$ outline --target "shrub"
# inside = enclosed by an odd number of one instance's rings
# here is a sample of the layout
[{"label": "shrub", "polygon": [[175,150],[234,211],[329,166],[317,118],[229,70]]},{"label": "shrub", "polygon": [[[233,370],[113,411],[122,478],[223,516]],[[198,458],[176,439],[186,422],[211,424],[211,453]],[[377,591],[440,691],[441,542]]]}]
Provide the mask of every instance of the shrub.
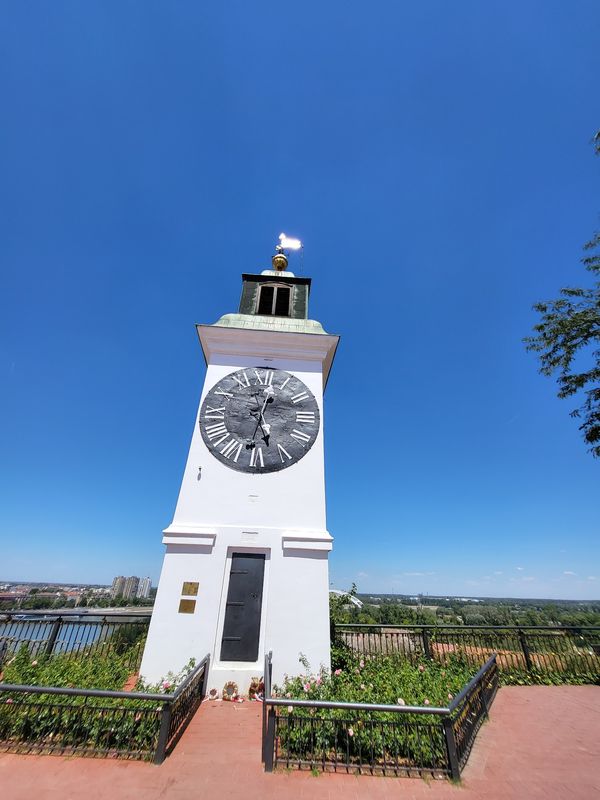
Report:
[{"label": "shrub", "polygon": [[[294,707],[280,708],[279,731],[280,751],[293,761],[341,760],[357,764],[366,760],[376,764],[412,767],[445,768],[447,757],[443,730],[438,717],[405,713],[357,711]],[[316,675],[309,673],[308,664],[304,662],[306,673],[295,677],[287,677],[281,687],[275,687],[274,695],[290,699],[321,700],[411,706],[447,707],[453,698],[471,679],[475,670],[460,656],[451,656],[443,663],[426,659],[412,664],[399,655],[372,658],[350,654],[342,649],[336,656],[335,667],[331,674],[323,670]]]},{"label": "shrub", "polygon": [[[1,692],[0,697],[0,740],[11,749],[25,748],[38,751],[101,752],[112,755],[133,754],[150,758],[156,749],[161,718],[162,702],[125,698],[110,698],[15,692]],[[103,654],[41,656],[33,659],[26,646],[22,646],[17,654],[5,667],[3,682],[20,685],[121,690],[128,676],[131,651],[125,648]],[[138,681],[136,691],[171,694],[193,669],[194,663],[192,659],[178,675],[170,674],[154,686]]]}]

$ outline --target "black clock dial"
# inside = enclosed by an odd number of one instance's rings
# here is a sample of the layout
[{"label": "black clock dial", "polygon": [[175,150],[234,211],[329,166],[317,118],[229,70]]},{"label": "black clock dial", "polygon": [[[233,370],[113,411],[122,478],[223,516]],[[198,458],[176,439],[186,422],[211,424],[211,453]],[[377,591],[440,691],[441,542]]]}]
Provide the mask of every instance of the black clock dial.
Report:
[{"label": "black clock dial", "polygon": [[265,473],[277,471],[293,465],[305,455],[313,444],[319,431],[320,417],[318,405],[313,394],[301,380],[286,371],[261,367],[240,369],[226,376],[209,390],[201,407],[199,424],[203,440],[213,456],[230,468],[247,473]]}]

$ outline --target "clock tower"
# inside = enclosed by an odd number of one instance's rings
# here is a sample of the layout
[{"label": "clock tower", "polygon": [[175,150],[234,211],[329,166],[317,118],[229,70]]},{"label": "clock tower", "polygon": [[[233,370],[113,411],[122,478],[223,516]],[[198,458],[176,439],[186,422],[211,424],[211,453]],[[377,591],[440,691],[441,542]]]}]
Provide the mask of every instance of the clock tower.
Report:
[{"label": "clock tower", "polygon": [[273,650],[273,680],[280,683],[285,673],[298,674],[300,654],[306,656],[313,670],[329,665],[328,556],[333,544],[326,525],[323,431],[323,394],[340,337],[326,333],[319,322],[307,318],[311,278],[297,277],[289,269],[282,236],[269,270],[243,276],[239,313],[225,315],[212,325],[196,325],[207,368],[205,380],[173,521],[162,534],[166,550],[141,670],[144,679],[155,682],[170,671],[178,672],[190,659],[211,655],[209,685],[219,690],[232,679],[244,693],[253,677],[262,676],[264,652]]}]

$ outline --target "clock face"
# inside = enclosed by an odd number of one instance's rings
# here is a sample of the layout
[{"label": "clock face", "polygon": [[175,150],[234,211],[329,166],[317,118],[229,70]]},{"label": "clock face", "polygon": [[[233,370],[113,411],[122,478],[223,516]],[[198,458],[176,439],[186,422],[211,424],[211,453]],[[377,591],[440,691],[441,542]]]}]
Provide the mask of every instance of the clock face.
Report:
[{"label": "clock face", "polygon": [[313,444],[319,431],[320,417],[318,405],[313,394],[301,380],[286,371],[261,367],[237,370],[223,378],[209,390],[201,407],[199,424],[203,440],[213,456],[230,468],[247,473],[265,473],[277,471],[293,465],[305,455]]}]

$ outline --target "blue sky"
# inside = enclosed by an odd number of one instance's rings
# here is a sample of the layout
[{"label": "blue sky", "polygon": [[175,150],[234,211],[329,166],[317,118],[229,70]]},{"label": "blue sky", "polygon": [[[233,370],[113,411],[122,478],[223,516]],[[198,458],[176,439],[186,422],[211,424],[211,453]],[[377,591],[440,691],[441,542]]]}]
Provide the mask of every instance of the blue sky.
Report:
[{"label": "blue sky", "polygon": [[313,278],[311,316],[343,337],[327,392],[325,415],[329,528],[335,538],[331,581],[341,588],[356,580],[359,590],[569,598],[600,598],[599,463],[587,454],[569,410],[521,344],[535,320],[532,302],[555,296],[561,286],[591,281],[579,263],[582,246],[598,226],[600,164],[589,143],[598,126],[597,77],[600,70],[600,10],[596,2],[540,2],[223,3],[64,1],[3,4],[0,37],[0,169],[1,579],[109,582],[115,574],[159,575],[163,552],[160,531],[171,521],[205,370],[193,326],[237,309],[241,272],[265,269],[280,230],[305,240],[305,256],[295,271]]}]

